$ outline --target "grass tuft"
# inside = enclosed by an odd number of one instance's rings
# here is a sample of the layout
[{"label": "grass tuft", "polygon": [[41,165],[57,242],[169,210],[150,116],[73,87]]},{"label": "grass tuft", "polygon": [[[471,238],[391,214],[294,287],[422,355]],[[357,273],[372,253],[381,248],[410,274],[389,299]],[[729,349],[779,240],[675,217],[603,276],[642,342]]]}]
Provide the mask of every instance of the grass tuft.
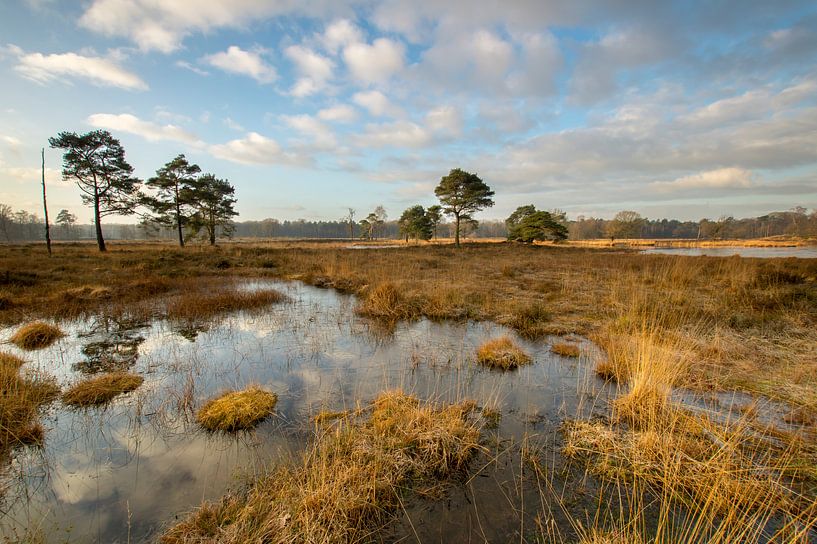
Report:
[{"label": "grass tuft", "polygon": [[42,349],[51,345],[59,339],[63,337],[64,333],[57,327],[46,323],[37,321],[25,325],[18,329],[10,339],[10,341],[21,349],[30,350]]},{"label": "grass tuft", "polygon": [[136,374],[125,372],[113,372],[81,381],[71,387],[63,394],[62,399],[65,404],[75,407],[87,407],[104,404],[121,394],[135,390],[143,383],[144,378]]},{"label": "grass tuft", "polygon": [[421,308],[419,303],[391,282],[383,282],[366,291],[363,299],[357,310],[361,315],[395,321],[415,318],[421,315]]},{"label": "grass tuft", "polygon": [[580,347],[574,344],[564,343],[556,343],[551,346],[551,352],[557,355],[568,357],[580,357]]},{"label": "grass tuft", "polygon": [[542,301],[535,300],[516,304],[512,309],[512,316],[508,324],[521,335],[526,338],[532,339],[540,337],[547,333],[551,330],[549,324],[551,320],[551,313]]},{"label": "grass tuft", "polygon": [[531,357],[515,344],[511,338],[507,336],[503,336],[498,338],[487,341],[480,346],[477,351],[477,362],[495,369],[508,370],[514,369],[521,365],[530,363],[532,361]]},{"label": "grass tuft", "polygon": [[240,391],[228,391],[204,404],[197,413],[196,418],[199,424],[204,428],[210,431],[232,432],[252,428],[268,417],[272,413],[277,402],[277,396],[273,393],[266,391],[255,385],[251,385]]},{"label": "grass tuft", "polygon": [[398,391],[382,393],[373,403],[368,420],[362,420],[362,411],[340,420],[334,427],[319,428],[316,442],[299,463],[281,467],[268,475],[255,481],[245,496],[228,495],[216,503],[207,503],[180,523],[169,529],[160,539],[165,544],[232,542],[307,542],[340,543],[376,541],[376,532],[401,511],[402,496],[409,492],[444,486],[447,479],[462,472],[479,448],[479,429],[470,418],[475,403],[469,402],[437,407]]},{"label": "grass tuft", "polygon": [[0,352],[0,459],[6,456],[10,449],[17,445],[41,443],[45,432],[38,421],[40,407],[48,403],[59,395],[59,388],[53,378],[34,372],[21,373],[20,370],[25,361],[11,354]]}]

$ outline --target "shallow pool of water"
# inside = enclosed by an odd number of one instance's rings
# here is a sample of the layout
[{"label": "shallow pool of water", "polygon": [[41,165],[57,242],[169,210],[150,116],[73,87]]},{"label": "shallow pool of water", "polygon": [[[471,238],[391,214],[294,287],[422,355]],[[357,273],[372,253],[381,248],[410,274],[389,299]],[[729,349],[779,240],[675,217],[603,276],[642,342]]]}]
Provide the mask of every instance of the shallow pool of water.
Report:
[{"label": "shallow pool of water", "polygon": [[688,256],[708,256],[725,257],[737,255],[742,257],[763,258],[786,258],[790,257],[803,258],[817,258],[817,247],[813,246],[805,246],[801,247],[708,247],[686,248],[650,248],[642,250],[642,253],[649,254],[666,254]]},{"label": "shallow pool of water", "polygon": [[[558,426],[564,418],[606,413],[613,391],[594,376],[590,362],[595,349],[587,340],[575,339],[584,349],[579,360],[551,354],[548,341],[518,341],[535,361],[513,372],[499,373],[475,365],[473,351],[486,339],[513,332],[491,323],[439,323],[426,320],[398,324],[392,331],[354,314],[354,297],[295,283],[247,283],[249,289],[272,286],[285,292],[292,300],[258,313],[234,313],[201,328],[181,327],[167,322],[141,323],[87,321],[62,325],[68,336],[46,350],[22,354],[29,362],[26,367],[48,370],[64,386],[98,370],[129,368],[146,377],[138,391],[118,398],[107,407],[73,411],[56,402],[42,420],[47,430],[44,447],[18,450],[9,466],[1,468],[0,535],[10,537],[27,529],[39,529],[49,542],[138,542],[154,540],[162,528],[206,500],[213,500],[280,462],[297,458],[315,432],[310,418],[322,409],[338,410],[369,402],[385,389],[399,388],[425,399],[449,402],[470,398],[483,405],[501,409],[499,428],[484,432],[489,453],[474,463],[472,479],[454,486],[445,500],[409,502],[402,519],[393,525],[391,539],[504,541],[534,530],[532,520],[542,507],[536,484],[521,485],[520,447],[528,439],[549,447],[550,464],[558,466]],[[231,436],[207,434],[196,427],[193,412],[208,398],[227,388],[239,388],[254,382],[279,394],[275,415],[252,432]],[[0,338],[9,338],[12,329],[0,330]]]}]

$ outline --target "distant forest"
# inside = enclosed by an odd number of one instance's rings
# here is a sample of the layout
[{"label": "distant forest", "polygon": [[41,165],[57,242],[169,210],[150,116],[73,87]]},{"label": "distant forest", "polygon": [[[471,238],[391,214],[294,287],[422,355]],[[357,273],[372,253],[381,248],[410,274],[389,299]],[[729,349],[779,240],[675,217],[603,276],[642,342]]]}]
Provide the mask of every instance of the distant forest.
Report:
[{"label": "distant forest", "polygon": [[[786,211],[775,212],[757,217],[737,219],[729,217],[696,221],[682,221],[671,219],[642,219],[639,238],[685,239],[742,239],[784,235],[799,236],[817,236],[817,209],[810,212],[805,208],[797,207]],[[258,221],[235,221],[233,236],[240,238],[350,238],[350,225],[348,220],[325,221],[287,220],[281,221],[271,218]],[[33,241],[43,239],[44,225],[42,216],[22,210],[14,212],[8,205],[0,204],[0,242]],[[110,224],[105,225],[106,238],[136,240],[173,239],[175,232],[172,228],[163,228],[151,223],[135,224]],[[611,220],[580,216],[576,220],[565,220],[571,240],[607,238]],[[93,240],[95,235],[93,225],[77,223],[75,218],[66,212],[57,216],[68,220],[51,226],[51,237],[56,240]],[[472,238],[503,238],[507,236],[505,221],[482,221],[476,226],[466,225],[465,236]],[[398,239],[400,230],[397,220],[386,220],[377,230],[376,239]],[[436,237],[451,237],[451,224],[443,223],[438,226]],[[361,236],[360,224],[353,223],[355,239]]]}]

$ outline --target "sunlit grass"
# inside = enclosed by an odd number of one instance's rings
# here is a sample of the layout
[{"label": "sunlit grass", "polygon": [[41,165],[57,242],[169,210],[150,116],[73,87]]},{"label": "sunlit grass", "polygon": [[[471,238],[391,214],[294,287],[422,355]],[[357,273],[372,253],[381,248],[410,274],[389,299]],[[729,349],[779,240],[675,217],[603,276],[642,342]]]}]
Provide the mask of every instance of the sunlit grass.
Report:
[{"label": "sunlit grass", "polygon": [[210,431],[217,431],[230,432],[249,429],[255,426],[268,417],[273,411],[278,399],[276,395],[255,385],[251,385],[240,391],[228,391],[206,402],[197,412],[196,419],[201,426]]}]

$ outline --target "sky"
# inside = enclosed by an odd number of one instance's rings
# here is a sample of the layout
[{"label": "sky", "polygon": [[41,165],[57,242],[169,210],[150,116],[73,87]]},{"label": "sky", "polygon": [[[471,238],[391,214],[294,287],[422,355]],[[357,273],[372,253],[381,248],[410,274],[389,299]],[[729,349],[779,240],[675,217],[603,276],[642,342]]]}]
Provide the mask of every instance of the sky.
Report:
[{"label": "sky", "polygon": [[520,204],[606,219],[627,208],[650,218],[746,217],[798,206],[817,209],[817,3],[810,1],[533,0],[482,2],[459,0],[207,0],[0,0],[0,203],[40,213],[40,149],[44,147],[51,214],[64,207],[86,222],[91,217],[73,183],[61,179],[61,151],[48,148],[47,139],[61,131],[108,130],[121,141],[137,176],[145,179],[178,154],[235,185],[239,220],[279,219],[336,220],[353,207],[362,218],[381,203],[393,219],[412,204],[435,204],[434,188],[453,167],[476,173],[495,191],[495,205],[476,218],[504,219]]}]

